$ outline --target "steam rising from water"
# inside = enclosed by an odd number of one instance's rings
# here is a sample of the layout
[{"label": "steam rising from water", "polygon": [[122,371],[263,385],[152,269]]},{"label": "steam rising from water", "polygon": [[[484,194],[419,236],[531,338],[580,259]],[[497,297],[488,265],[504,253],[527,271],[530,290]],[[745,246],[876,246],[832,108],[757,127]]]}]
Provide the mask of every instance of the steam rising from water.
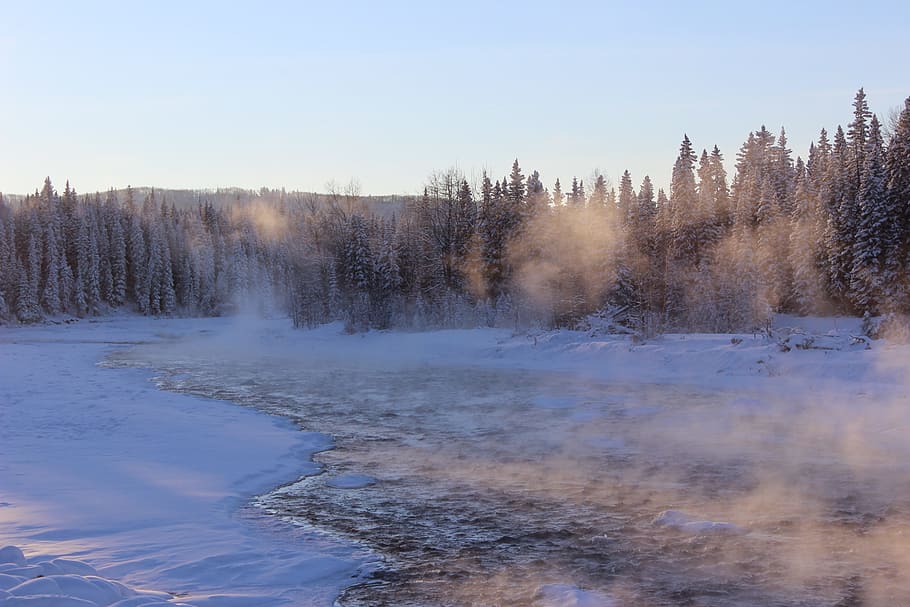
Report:
[{"label": "steam rising from water", "polygon": [[[261,350],[246,332],[241,350],[222,340],[200,340],[175,360],[172,347],[145,346],[128,355],[162,368],[165,387],[233,400],[292,417],[307,429],[333,433],[337,448],[319,455],[325,471],[260,499],[268,511],[352,537],[373,546],[388,557],[388,569],[371,585],[351,589],[342,602],[347,605],[546,605],[546,585],[570,584],[623,605],[897,605],[910,596],[910,527],[910,415],[904,350],[882,349],[864,384],[829,382],[829,388],[774,380],[733,390],[664,385],[603,383],[566,374],[420,365],[418,351],[385,365],[356,337],[312,351],[289,348],[257,332]],[[671,508],[698,520],[728,522],[745,531],[744,535],[702,534],[654,524],[655,517]],[[367,473],[378,481],[359,490],[333,486],[330,479],[345,473]]]},{"label": "steam rising from water", "polygon": [[[553,215],[545,214],[534,216],[519,237],[511,242],[509,248],[510,263],[515,267],[515,278],[522,292],[539,311],[552,310],[557,314],[569,312],[573,309],[594,309],[603,301],[607,292],[616,282],[618,264],[628,254],[625,237],[618,217],[602,208],[585,207],[576,209],[558,209]],[[572,298],[580,298],[580,302],[572,302]]]}]

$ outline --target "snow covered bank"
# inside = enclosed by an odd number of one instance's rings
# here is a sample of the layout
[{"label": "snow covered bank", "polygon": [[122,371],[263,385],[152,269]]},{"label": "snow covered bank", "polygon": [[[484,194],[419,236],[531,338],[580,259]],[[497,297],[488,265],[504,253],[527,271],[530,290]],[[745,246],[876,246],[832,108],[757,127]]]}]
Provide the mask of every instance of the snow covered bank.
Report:
[{"label": "snow covered bank", "polygon": [[779,315],[771,333],[725,334],[668,334],[640,342],[629,336],[562,330],[514,332],[510,330],[486,328],[419,332],[377,331],[346,336],[340,322],[309,330],[287,331],[287,321],[262,321],[242,319],[220,322],[217,329],[181,344],[185,351],[203,355],[218,352],[231,359],[250,359],[254,357],[286,357],[354,367],[389,369],[442,366],[462,366],[553,371],[604,381],[681,384],[711,388],[777,385],[782,388],[810,380],[832,385],[844,382],[904,384],[902,365],[910,360],[910,346],[895,345],[883,340],[871,342],[862,336],[861,319],[848,317],[826,318]]},{"label": "snow covered bank", "polygon": [[352,547],[262,516],[245,507],[249,497],[316,470],[309,456],[330,444],[324,435],[300,432],[288,422],[230,404],[157,391],[145,371],[99,368],[96,364],[114,344],[164,339],[173,334],[192,334],[200,327],[195,321],[129,319],[0,330],[0,545],[17,545],[35,560],[50,561],[58,557],[77,558],[91,564],[102,575],[135,587],[170,592],[195,605],[331,605],[338,592],[356,576],[364,560]]},{"label": "snow covered bank", "polygon": [[173,602],[174,597],[166,593],[151,591],[136,591],[118,582],[100,577],[94,568],[81,561],[59,558],[51,560],[29,562],[19,547],[7,546],[0,549],[0,607],[151,607],[164,605],[193,607],[185,603]]}]

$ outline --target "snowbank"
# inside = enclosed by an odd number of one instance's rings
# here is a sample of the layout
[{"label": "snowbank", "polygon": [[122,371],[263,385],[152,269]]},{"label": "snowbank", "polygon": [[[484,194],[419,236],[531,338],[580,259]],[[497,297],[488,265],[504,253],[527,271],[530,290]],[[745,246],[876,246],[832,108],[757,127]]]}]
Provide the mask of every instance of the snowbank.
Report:
[{"label": "snowbank", "polygon": [[16,546],[6,546],[0,550],[0,607],[150,607],[156,605],[165,605],[193,607],[185,603],[175,603],[172,596],[161,592],[134,590],[118,582],[101,577],[95,569],[86,563],[76,560],[62,559],[27,561],[23,552]]},{"label": "snowbank", "polygon": [[325,435],[301,432],[290,422],[231,404],[158,391],[146,371],[99,368],[96,364],[111,348],[138,341],[154,341],[196,333],[203,327],[218,327],[217,322],[128,318],[66,325],[0,329],[0,544],[18,545],[33,558],[26,565],[12,548],[0,552],[5,563],[17,565],[2,572],[6,592],[24,582],[16,602],[0,605],[43,605],[38,599],[24,599],[24,591],[56,594],[54,582],[75,601],[87,599],[66,589],[75,575],[104,587],[95,577],[117,579],[133,588],[148,588],[175,594],[195,606],[331,605],[339,592],[360,574],[366,560],[360,548],[265,517],[248,505],[250,497],[317,470],[309,456],[331,444]]}]

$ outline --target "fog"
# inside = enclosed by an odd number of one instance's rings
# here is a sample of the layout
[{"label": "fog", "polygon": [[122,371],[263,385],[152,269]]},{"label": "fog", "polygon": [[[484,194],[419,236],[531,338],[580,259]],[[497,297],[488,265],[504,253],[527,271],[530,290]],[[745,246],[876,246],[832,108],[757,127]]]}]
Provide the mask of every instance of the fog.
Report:
[{"label": "fog", "polygon": [[[548,585],[570,585],[596,604],[639,605],[895,605],[910,594],[910,544],[905,535],[910,516],[910,464],[907,357],[902,347],[880,348],[862,358],[854,376],[811,382],[809,374],[742,382],[660,383],[660,367],[630,373],[627,382],[600,380],[596,374],[490,367],[477,359],[496,341],[484,332],[339,336],[338,327],[289,336],[251,316],[221,324],[218,331],[171,343],[141,346],[123,354],[119,364],[156,366],[161,387],[234,401],[294,419],[303,428],[333,435],[336,447],[317,456],[324,471],[259,498],[259,505],[269,513],[365,543],[385,557],[385,566],[375,582],[350,588],[341,605],[549,605]],[[377,482],[359,489],[337,488],[328,481],[346,473],[366,474]],[[683,524],[657,522],[664,511],[678,511]],[[614,364],[636,365],[634,358],[615,358]],[[433,356],[447,340],[451,350]]]}]

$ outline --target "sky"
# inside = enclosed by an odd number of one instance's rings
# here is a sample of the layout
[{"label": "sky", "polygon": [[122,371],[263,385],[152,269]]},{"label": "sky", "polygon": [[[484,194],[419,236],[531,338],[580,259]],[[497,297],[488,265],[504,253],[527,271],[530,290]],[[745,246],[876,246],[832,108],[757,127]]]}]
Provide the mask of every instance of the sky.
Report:
[{"label": "sky", "polygon": [[326,2],[116,1],[0,1],[0,191],[21,194],[36,190],[48,175],[60,189],[68,179],[79,193],[133,185],[165,188],[270,187],[315,191],[356,180],[363,194],[418,193],[430,172],[457,167],[473,182],[486,169],[496,178],[505,175],[516,157],[526,173],[538,169],[546,186],[603,172],[615,185],[626,168],[637,187],[645,173],[666,188],[681,139],[687,133],[698,151],[718,145],[732,170],[736,152],[749,133],[764,124],[775,133],[785,125],[794,155],[804,155],[821,128],[850,122],[855,90],[864,86],[872,111],[886,115],[910,94],[910,2],[643,2],[343,1]]}]

